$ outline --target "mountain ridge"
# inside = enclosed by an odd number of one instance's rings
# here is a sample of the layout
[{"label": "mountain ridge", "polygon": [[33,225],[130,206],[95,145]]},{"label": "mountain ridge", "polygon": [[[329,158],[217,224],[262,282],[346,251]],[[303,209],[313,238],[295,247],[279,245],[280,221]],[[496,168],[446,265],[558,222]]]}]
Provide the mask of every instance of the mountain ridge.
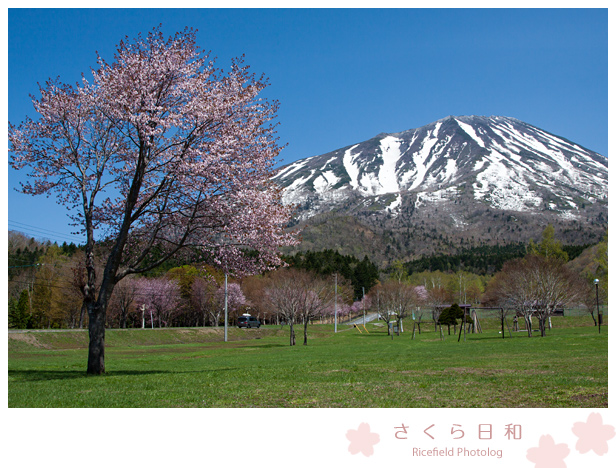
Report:
[{"label": "mountain ridge", "polygon": [[[462,241],[477,245],[538,237],[542,227],[550,221],[560,233],[569,233],[567,241],[583,243],[598,241],[607,222],[607,158],[571,141],[514,118],[498,116],[448,116],[421,127],[394,133],[381,133],[367,140],[326,153],[299,160],[281,168],[273,179],[283,187],[283,203],[297,205],[295,223],[306,234],[318,224],[336,217],[352,217],[382,240],[383,247],[390,246],[382,234],[390,230],[397,242],[405,245],[386,255],[373,252],[372,256],[383,262],[391,261],[397,256],[407,260],[428,253],[451,250]],[[345,251],[345,245],[329,245],[325,239],[315,243]],[[443,242],[437,242],[425,232],[432,233],[447,239]],[[408,242],[429,244],[410,246]]]}]

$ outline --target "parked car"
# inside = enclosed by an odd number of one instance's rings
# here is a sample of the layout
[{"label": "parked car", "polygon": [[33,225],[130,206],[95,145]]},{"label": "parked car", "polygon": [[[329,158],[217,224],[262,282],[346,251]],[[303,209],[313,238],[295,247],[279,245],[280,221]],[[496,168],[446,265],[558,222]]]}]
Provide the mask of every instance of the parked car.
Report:
[{"label": "parked car", "polygon": [[251,316],[242,316],[238,318],[237,323],[238,328],[246,327],[247,328],[258,328],[261,326],[261,322],[256,318]]}]

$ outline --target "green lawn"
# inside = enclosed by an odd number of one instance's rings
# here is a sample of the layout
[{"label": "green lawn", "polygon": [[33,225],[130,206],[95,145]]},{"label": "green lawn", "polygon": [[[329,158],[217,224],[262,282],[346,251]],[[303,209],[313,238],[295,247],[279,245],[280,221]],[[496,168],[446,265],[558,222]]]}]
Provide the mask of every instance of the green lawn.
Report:
[{"label": "green lawn", "polygon": [[87,333],[82,331],[45,333],[9,334],[8,385],[8,407],[607,407],[608,354],[607,326],[603,326],[600,334],[595,326],[584,326],[590,319],[565,317],[553,319],[555,327],[547,337],[528,338],[523,331],[503,340],[494,322],[484,321],[482,334],[468,335],[466,341],[459,342],[453,334],[442,341],[430,326],[413,341],[409,330],[391,340],[382,328],[369,323],[368,333],[342,327],[334,336],[332,325],[311,325],[308,346],[302,346],[302,333],[298,328],[298,346],[288,347],[288,328],[264,327],[259,330],[230,329],[230,342],[222,342],[222,330],[195,329],[177,330],[111,330],[107,332],[106,375],[92,378],[85,375]]}]

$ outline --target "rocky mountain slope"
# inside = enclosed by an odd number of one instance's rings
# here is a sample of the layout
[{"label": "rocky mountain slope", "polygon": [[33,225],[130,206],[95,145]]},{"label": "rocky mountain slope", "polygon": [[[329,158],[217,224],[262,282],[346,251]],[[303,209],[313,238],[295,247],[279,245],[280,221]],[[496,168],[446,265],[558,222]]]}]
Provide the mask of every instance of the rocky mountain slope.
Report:
[{"label": "rocky mountain slope", "polygon": [[545,226],[552,222],[560,239],[566,243],[598,242],[607,224],[607,158],[570,141],[513,118],[504,117],[450,116],[425,126],[399,133],[386,134],[321,155],[303,159],[281,168],[274,178],[284,189],[283,202],[297,206],[296,222],[302,231],[304,242],[298,249],[336,248],[344,253],[366,254],[383,265],[396,258],[406,260],[434,252],[450,253],[461,247],[537,239]]}]

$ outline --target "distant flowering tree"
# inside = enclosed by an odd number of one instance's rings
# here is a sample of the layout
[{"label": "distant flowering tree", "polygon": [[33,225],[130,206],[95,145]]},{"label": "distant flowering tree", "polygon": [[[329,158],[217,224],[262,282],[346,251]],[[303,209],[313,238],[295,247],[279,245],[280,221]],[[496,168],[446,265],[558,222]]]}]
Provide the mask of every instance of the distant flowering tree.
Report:
[{"label": "distant flowering tree", "polygon": [[331,305],[328,309],[331,316],[335,316],[337,314],[339,322],[345,320],[350,316],[351,312],[351,306],[343,302],[338,302],[337,304]]},{"label": "distant flowering tree", "polygon": [[365,296],[365,297],[353,303],[350,308],[350,313],[353,315],[357,315],[361,314],[366,310],[370,309],[372,302],[371,296]]},{"label": "distant flowering tree", "polygon": [[377,287],[380,311],[380,317],[387,325],[389,334],[390,322],[396,321],[399,331],[401,328],[401,324],[402,320],[409,315],[419,302],[418,299],[416,289],[408,283],[402,283],[395,280],[387,280]]},{"label": "distant flowering tree", "polygon": [[[238,309],[246,303],[246,299],[239,284],[235,283],[228,283],[227,290],[227,306],[229,314],[235,313]],[[221,316],[224,312],[225,294],[225,289],[224,286],[218,288],[215,294],[215,301],[216,305],[213,313],[215,314],[216,319],[214,324],[218,325]]]},{"label": "distant flowering tree", "polygon": [[427,298],[422,302],[431,308],[432,319],[434,322],[435,331],[437,331],[438,324],[441,313],[444,307],[443,306],[448,300],[448,294],[447,290],[443,287],[439,286],[435,286],[427,291]]},{"label": "distant flowering tree", "polygon": [[211,325],[217,325],[219,310],[215,303],[215,293],[218,286],[212,277],[198,277],[194,279],[191,288],[191,296],[190,298],[191,304],[196,311],[200,318],[202,318],[202,323],[205,327],[209,315],[209,321]]},{"label": "distant flowering tree", "polygon": [[330,303],[328,307],[324,311],[324,315],[334,320],[337,315],[338,323],[342,322],[350,318],[351,307],[348,303],[343,302],[341,298],[338,299]]},{"label": "distant flowering tree", "polygon": [[135,299],[137,283],[132,277],[127,277],[116,285],[115,293],[112,297],[110,304],[117,311],[119,328],[127,328],[127,321],[130,309]]},{"label": "distant flowering tree", "polygon": [[329,281],[317,276],[311,272],[304,272],[298,285],[298,291],[301,296],[301,304],[299,316],[304,326],[304,339],[303,344],[307,346],[308,340],[308,325],[311,320],[324,314],[325,312],[335,300],[335,293],[333,285]]},{"label": "distant flowering tree", "polygon": [[170,326],[173,320],[178,314],[182,299],[180,286],[176,281],[163,277],[158,278],[142,278],[137,284],[136,296],[138,301],[148,311],[145,316],[146,322],[150,319],[154,321],[153,326],[157,324],[159,328]]},{"label": "distant flowering tree", "polygon": [[561,258],[530,254],[525,257],[508,261],[489,283],[486,293],[486,301],[504,308],[512,309],[524,317],[529,337],[532,337],[532,316],[536,316],[539,320],[539,328],[542,336],[546,336],[546,322],[556,309],[578,301],[583,297],[585,286],[579,275],[572,272]]},{"label": "distant flowering tree", "polygon": [[300,275],[304,272],[294,269],[280,269],[268,275],[268,283],[265,290],[265,301],[268,306],[277,313],[284,323],[289,325],[290,333],[290,346],[294,346],[296,341],[294,325],[298,322],[301,310],[301,296],[297,292],[297,285]]},{"label": "distant flowering tree", "polygon": [[307,345],[308,338],[307,331],[310,320],[325,314],[332,306],[335,299],[334,285],[329,281],[323,279],[312,272],[290,268],[279,270],[269,275],[266,291],[266,301],[272,309],[276,311],[290,327],[290,345],[294,346],[296,341],[294,325],[300,323],[304,324],[304,345]]},{"label": "distant flowering tree", "polygon": [[[10,163],[14,169],[30,168],[31,181],[21,186],[24,194],[54,194],[70,211],[74,223],[86,234],[84,300],[89,318],[88,374],[104,374],[104,342],[107,305],[117,283],[128,275],[148,271],[183,251],[201,249],[227,270],[241,274],[253,273],[281,264],[277,247],[295,242],[293,236],[284,231],[291,209],[282,205],[280,190],[272,186],[273,165],[280,150],[275,133],[277,104],[258,97],[268,82],[249,73],[241,58],[233,61],[229,72],[220,71],[195,44],[196,32],[188,29],[166,40],[158,27],[144,37],[119,42],[112,64],[99,57],[91,82],[85,80],[73,86],[50,80],[40,88],[40,98],[32,98],[38,120],[27,119],[18,126],[9,125]],[[106,250],[100,282],[96,279],[95,234],[101,232]]]}]

